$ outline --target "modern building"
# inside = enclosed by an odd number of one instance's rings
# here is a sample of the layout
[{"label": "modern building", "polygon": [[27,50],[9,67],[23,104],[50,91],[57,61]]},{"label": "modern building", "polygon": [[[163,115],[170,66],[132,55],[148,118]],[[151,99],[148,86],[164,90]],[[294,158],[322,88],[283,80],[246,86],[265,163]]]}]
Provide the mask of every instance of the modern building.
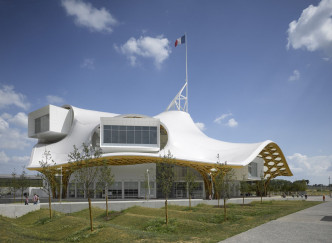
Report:
[{"label": "modern building", "polygon": [[[146,195],[146,189],[143,185],[148,175],[150,184],[150,198],[157,198],[161,197],[156,177],[158,177],[156,168],[162,157],[170,151],[175,159],[176,182],[173,187],[172,198],[187,198],[187,193],[184,178],[189,167],[197,176],[200,185],[194,193],[195,198],[204,198],[213,193],[212,179],[218,158],[222,163],[226,161],[228,166],[234,168],[236,180],[260,180],[262,175],[267,180],[280,176],[292,176],[283,153],[277,144],[269,140],[257,143],[232,143],[221,141],[208,137],[196,126],[187,110],[187,98],[182,95],[186,84],[172,102],[166,111],[153,117],[137,114],[116,114],[82,109],[67,105],[60,107],[52,105],[48,105],[29,114],[28,127],[28,137],[39,139],[32,151],[30,163],[27,169],[34,170],[39,170],[45,151],[50,151],[53,159],[62,172],[64,189],[62,194],[71,197],[84,197],[82,185],[76,184],[69,172],[68,154],[73,151],[73,145],[80,149],[84,143],[101,149],[103,157],[111,167],[116,181],[109,190],[108,195],[112,198],[140,198]],[[235,182],[232,189],[234,196],[239,195]],[[180,105],[184,98],[186,110]],[[105,196],[96,192],[94,196],[99,197]],[[91,166],[97,166],[91,161]]]}]

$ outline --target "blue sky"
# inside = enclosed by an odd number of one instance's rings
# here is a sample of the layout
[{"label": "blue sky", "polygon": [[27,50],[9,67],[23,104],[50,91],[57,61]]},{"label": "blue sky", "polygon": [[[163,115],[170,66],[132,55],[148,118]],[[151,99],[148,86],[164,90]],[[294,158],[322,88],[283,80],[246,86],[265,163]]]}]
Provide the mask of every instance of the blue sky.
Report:
[{"label": "blue sky", "polygon": [[259,142],[269,139],[275,141],[282,149],[294,174],[291,180],[309,179],[311,183],[328,183],[328,176],[332,176],[332,4],[332,0],[312,1],[184,1],[83,1],[79,0],[47,1],[40,0],[8,1],[0,0],[0,174],[10,173],[15,169],[20,173],[22,164],[27,166],[31,150],[36,140],[27,138],[27,114],[50,103],[56,105],[70,104],[77,107],[123,114],[134,113],[154,116],[165,110],[185,82],[185,45],[174,47],[174,42],[186,32],[188,40],[189,112],[196,123],[208,136],[228,142]]}]

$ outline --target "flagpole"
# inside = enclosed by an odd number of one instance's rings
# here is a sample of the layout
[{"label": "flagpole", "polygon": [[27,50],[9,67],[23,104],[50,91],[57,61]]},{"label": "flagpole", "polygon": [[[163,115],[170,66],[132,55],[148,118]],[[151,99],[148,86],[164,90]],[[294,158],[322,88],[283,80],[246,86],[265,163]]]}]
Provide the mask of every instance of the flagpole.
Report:
[{"label": "flagpole", "polygon": [[186,111],[188,114],[188,78],[187,63],[187,43],[188,39],[187,37],[187,33],[185,33],[185,37],[186,51],[186,100],[187,98],[186,103],[187,103],[186,106]]}]

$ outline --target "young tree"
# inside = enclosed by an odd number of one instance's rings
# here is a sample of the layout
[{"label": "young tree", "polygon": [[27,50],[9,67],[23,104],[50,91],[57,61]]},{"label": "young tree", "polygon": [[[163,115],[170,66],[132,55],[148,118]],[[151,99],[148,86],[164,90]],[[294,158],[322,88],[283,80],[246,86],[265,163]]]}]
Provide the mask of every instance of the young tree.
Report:
[{"label": "young tree", "polygon": [[226,199],[230,197],[230,187],[234,177],[234,171],[231,167],[227,165],[227,161],[223,164],[217,161],[217,165],[215,174],[215,188],[218,196],[219,193],[222,194],[224,203],[224,221],[228,220],[227,219]]},{"label": "young tree", "polygon": [[189,207],[191,210],[191,197],[193,193],[193,192],[198,186],[197,178],[195,174],[191,171],[189,167],[187,167],[187,169],[185,179],[187,191],[189,195]]},{"label": "young tree", "polygon": [[242,181],[240,181],[240,191],[242,195],[243,199],[243,204],[244,206],[244,202],[245,194],[249,192],[250,188],[249,190],[249,186],[246,180],[246,178],[244,174],[243,177]]},{"label": "young tree", "polygon": [[73,152],[69,153],[68,158],[72,168],[74,172],[75,181],[83,185],[83,188],[85,196],[88,200],[89,207],[90,221],[90,226],[92,232],[93,230],[93,221],[92,216],[91,199],[94,195],[94,190],[92,189],[99,173],[99,169],[96,167],[92,167],[91,164],[95,159],[99,159],[101,156],[101,150],[85,144],[84,142],[82,145],[82,151],[79,151],[75,144],[73,147]]},{"label": "young tree", "polygon": [[260,180],[256,182],[257,190],[259,192],[261,199],[261,204],[262,202],[262,198],[264,194],[265,190],[265,181],[263,173],[261,176],[261,180]]},{"label": "young tree", "polygon": [[163,156],[162,158],[162,162],[158,164],[157,169],[158,179],[157,179],[160,186],[163,194],[165,198],[165,211],[166,225],[168,225],[168,203],[167,201],[171,191],[173,185],[174,179],[174,168],[172,164],[174,162],[174,158],[170,151],[168,151],[168,154]]},{"label": "young tree", "polygon": [[10,189],[14,196],[14,203],[15,201],[16,193],[19,188],[19,185],[16,171],[15,168],[11,175],[12,177],[10,183]]},{"label": "young tree", "polygon": [[21,201],[23,204],[23,195],[25,190],[29,187],[29,183],[28,179],[26,175],[25,166],[22,167],[22,172],[19,178],[18,183],[18,188],[20,189],[21,195]]},{"label": "young tree", "polygon": [[53,160],[50,151],[45,151],[42,157],[42,161],[39,161],[40,167],[40,172],[39,176],[41,177],[43,185],[42,186],[42,190],[45,191],[48,196],[49,206],[49,215],[50,219],[52,218],[52,214],[51,199],[52,191],[56,191],[53,189],[57,187],[57,182],[55,176],[57,172],[57,168],[55,167],[56,163]]},{"label": "young tree", "polygon": [[103,191],[104,190],[105,190],[105,194],[106,210],[106,217],[108,217],[109,210],[108,203],[108,188],[111,187],[114,182],[114,176],[113,176],[111,167],[104,162],[103,166],[99,167],[99,179],[97,185],[98,185],[97,190]]},{"label": "young tree", "polygon": [[215,179],[213,180],[212,178],[212,183],[214,183],[214,188],[218,202],[218,209],[220,206],[220,201],[224,187],[224,183],[225,177],[224,179],[224,174],[219,171],[215,170],[217,171],[212,171],[215,173],[211,173],[211,177]]}]

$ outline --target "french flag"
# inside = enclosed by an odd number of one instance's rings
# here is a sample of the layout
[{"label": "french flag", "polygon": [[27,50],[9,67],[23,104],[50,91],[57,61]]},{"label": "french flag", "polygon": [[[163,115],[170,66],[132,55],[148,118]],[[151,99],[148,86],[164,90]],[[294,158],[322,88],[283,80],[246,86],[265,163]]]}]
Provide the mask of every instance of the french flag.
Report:
[{"label": "french flag", "polygon": [[185,35],[179,38],[175,41],[175,47],[178,45],[186,43],[185,42]]}]

